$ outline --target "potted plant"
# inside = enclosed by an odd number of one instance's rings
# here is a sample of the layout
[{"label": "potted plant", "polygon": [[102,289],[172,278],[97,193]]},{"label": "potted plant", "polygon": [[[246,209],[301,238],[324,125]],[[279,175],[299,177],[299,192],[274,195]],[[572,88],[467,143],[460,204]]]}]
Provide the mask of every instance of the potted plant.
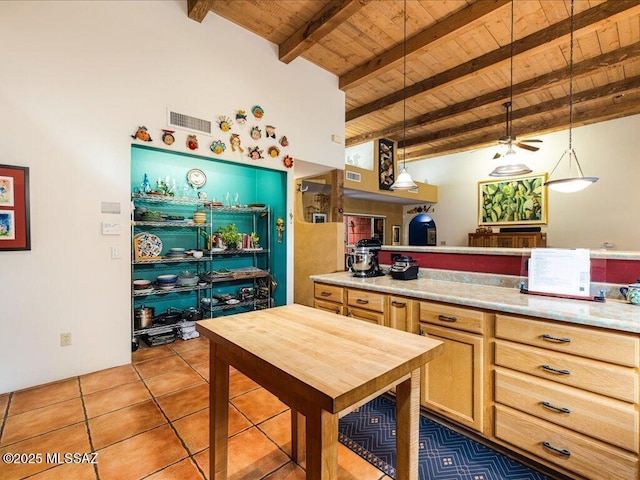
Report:
[{"label": "potted plant", "polygon": [[240,235],[237,227],[233,222],[225,226],[221,226],[218,228],[218,232],[223,241],[229,249],[236,249],[238,244],[241,240],[241,235]]}]

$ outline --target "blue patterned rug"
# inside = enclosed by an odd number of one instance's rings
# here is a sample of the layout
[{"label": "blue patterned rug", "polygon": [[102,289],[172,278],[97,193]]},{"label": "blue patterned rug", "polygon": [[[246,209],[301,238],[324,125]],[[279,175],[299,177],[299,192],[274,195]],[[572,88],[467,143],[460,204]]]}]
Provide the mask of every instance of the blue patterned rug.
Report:
[{"label": "blue patterned rug", "polygon": [[[551,480],[546,476],[533,470],[460,434],[421,416],[419,428],[419,479],[430,480]],[[339,441],[388,475],[395,478],[396,453],[395,446],[395,426],[396,414],[394,401],[384,396],[380,396],[339,420]]]}]

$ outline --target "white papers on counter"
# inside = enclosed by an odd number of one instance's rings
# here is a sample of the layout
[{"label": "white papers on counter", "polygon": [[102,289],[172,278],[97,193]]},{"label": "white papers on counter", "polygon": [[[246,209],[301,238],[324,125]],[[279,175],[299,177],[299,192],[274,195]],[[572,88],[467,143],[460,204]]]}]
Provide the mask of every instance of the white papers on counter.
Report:
[{"label": "white papers on counter", "polygon": [[538,249],[532,249],[529,264],[528,291],[533,292],[546,293],[566,296],[589,297],[590,293],[590,254],[588,249],[563,249],[542,248]]}]

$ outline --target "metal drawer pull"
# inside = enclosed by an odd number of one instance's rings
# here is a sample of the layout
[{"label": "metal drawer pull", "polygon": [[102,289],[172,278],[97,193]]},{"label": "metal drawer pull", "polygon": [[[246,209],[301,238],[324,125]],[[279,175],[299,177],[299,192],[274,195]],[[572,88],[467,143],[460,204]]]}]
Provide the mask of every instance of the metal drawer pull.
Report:
[{"label": "metal drawer pull", "polygon": [[559,370],[545,364],[541,368],[546,371],[554,374],[563,375],[569,375],[570,371],[565,369],[563,370]]},{"label": "metal drawer pull", "polygon": [[368,304],[369,302],[369,300],[365,299],[358,298],[356,301],[356,303],[361,304]]},{"label": "metal drawer pull", "polygon": [[321,291],[321,296],[326,297],[332,296],[330,292],[323,291],[322,293]]},{"label": "metal drawer pull", "polygon": [[340,314],[341,313],[340,308],[337,308],[335,311],[336,314]]},{"label": "metal drawer pull", "polygon": [[457,321],[457,317],[453,316],[447,316],[442,314],[438,314],[438,319],[443,321],[450,322],[455,322]]},{"label": "metal drawer pull", "polygon": [[395,307],[402,308],[406,307],[406,302],[404,302],[392,301],[392,305]]},{"label": "metal drawer pull", "polygon": [[571,410],[565,407],[557,407],[546,401],[542,401],[544,402],[541,402],[542,406],[550,410],[560,413],[564,413],[569,414]]},{"label": "metal drawer pull", "polygon": [[572,339],[568,338],[563,338],[555,337],[551,335],[547,334],[543,334],[542,337],[544,340],[555,343],[570,343]]},{"label": "metal drawer pull", "polygon": [[548,442],[545,441],[541,443],[543,447],[561,456],[566,457],[570,457],[571,453],[569,450],[565,449],[561,449],[554,447]]}]

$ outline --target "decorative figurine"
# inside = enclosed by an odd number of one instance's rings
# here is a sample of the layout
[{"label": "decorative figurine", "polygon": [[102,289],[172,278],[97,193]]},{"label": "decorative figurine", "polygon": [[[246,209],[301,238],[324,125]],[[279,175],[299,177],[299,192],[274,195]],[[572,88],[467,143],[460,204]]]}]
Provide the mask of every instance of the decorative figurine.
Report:
[{"label": "decorative figurine", "polygon": [[224,132],[228,132],[231,128],[233,124],[233,122],[229,117],[225,116],[219,116],[218,119],[218,124],[220,129]]},{"label": "decorative figurine", "polygon": [[162,141],[167,145],[171,145],[175,142],[175,138],[173,135],[174,131],[170,130],[165,130],[163,129]]},{"label": "decorative figurine", "polygon": [[242,110],[238,110],[236,113],[236,122],[241,126],[245,124],[247,120],[247,116],[246,111]]},{"label": "decorative figurine", "polygon": [[220,140],[216,140],[218,141],[214,141],[211,145],[210,148],[213,153],[218,155],[221,154],[225,151],[226,147],[226,145]]},{"label": "decorative figurine", "polygon": [[130,136],[134,139],[138,139],[142,141],[149,142],[153,141],[148,132],[147,127],[143,126],[139,126],[135,134]]},{"label": "decorative figurine", "polygon": [[282,243],[283,237],[283,233],[285,229],[285,226],[283,218],[279,217],[276,221],[276,227],[278,239],[278,243]]},{"label": "decorative figurine", "polygon": [[145,193],[145,194],[151,191],[151,188],[149,178],[147,173],[145,171],[144,175],[143,180],[141,187],[141,193]]},{"label": "decorative figurine", "polygon": [[250,131],[250,135],[253,140],[258,140],[261,138],[262,134],[260,128],[257,126],[253,126]]},{"label": "decorative figurine", "polygon": [[257,120],[261,120],[262,119],[264,115],[264,111],[263,108],[258,105],[256,105],[252,107],[252,113]]},{"label": "decorative figurine", "polygon": [[267,151],[269,156],[272,158],[276,158],[279,154],[280,152],[278,148],[279,147],[274,146],[270,146]]},{"label": "decorative figurine", "polygon": [[293,167],[294,161],[293,157],[289,156],[291,155],[286,155],[283,160],[283,163],[286,168],[290,168]]},{"label": "decorative figurine", "polygon": [[196,135],[188,135],[186,144],[187,146],[190,150],[194,150],[198,149],[198,141]]},{"label": "decorative figurine", "polygon": [[265,128],[266,136],[267,138],[271,138],[275,139],[276,137],[275,131],[275,127],[271,125],[267,125]]},{"label": "decorative figurine", "polygon": [[289,142],[286,136],[282,136],[280,140],[280,145],[283,147],[287,147],[289,144]]},{"label": "decorative figurine", "polygon": [[243,154],[244,150],[241,145],[241,140],[238,134],[232,134],[230,138],[231,148],[234,153],[237,149],[238,150]]},{"label": "decorative figurine", "polygon": [[249,147],[249,151],[248,156],[253,160],[263,159],[264,157],[262,156],[263,150],[260,149],[258,145],[254,147]]}]

